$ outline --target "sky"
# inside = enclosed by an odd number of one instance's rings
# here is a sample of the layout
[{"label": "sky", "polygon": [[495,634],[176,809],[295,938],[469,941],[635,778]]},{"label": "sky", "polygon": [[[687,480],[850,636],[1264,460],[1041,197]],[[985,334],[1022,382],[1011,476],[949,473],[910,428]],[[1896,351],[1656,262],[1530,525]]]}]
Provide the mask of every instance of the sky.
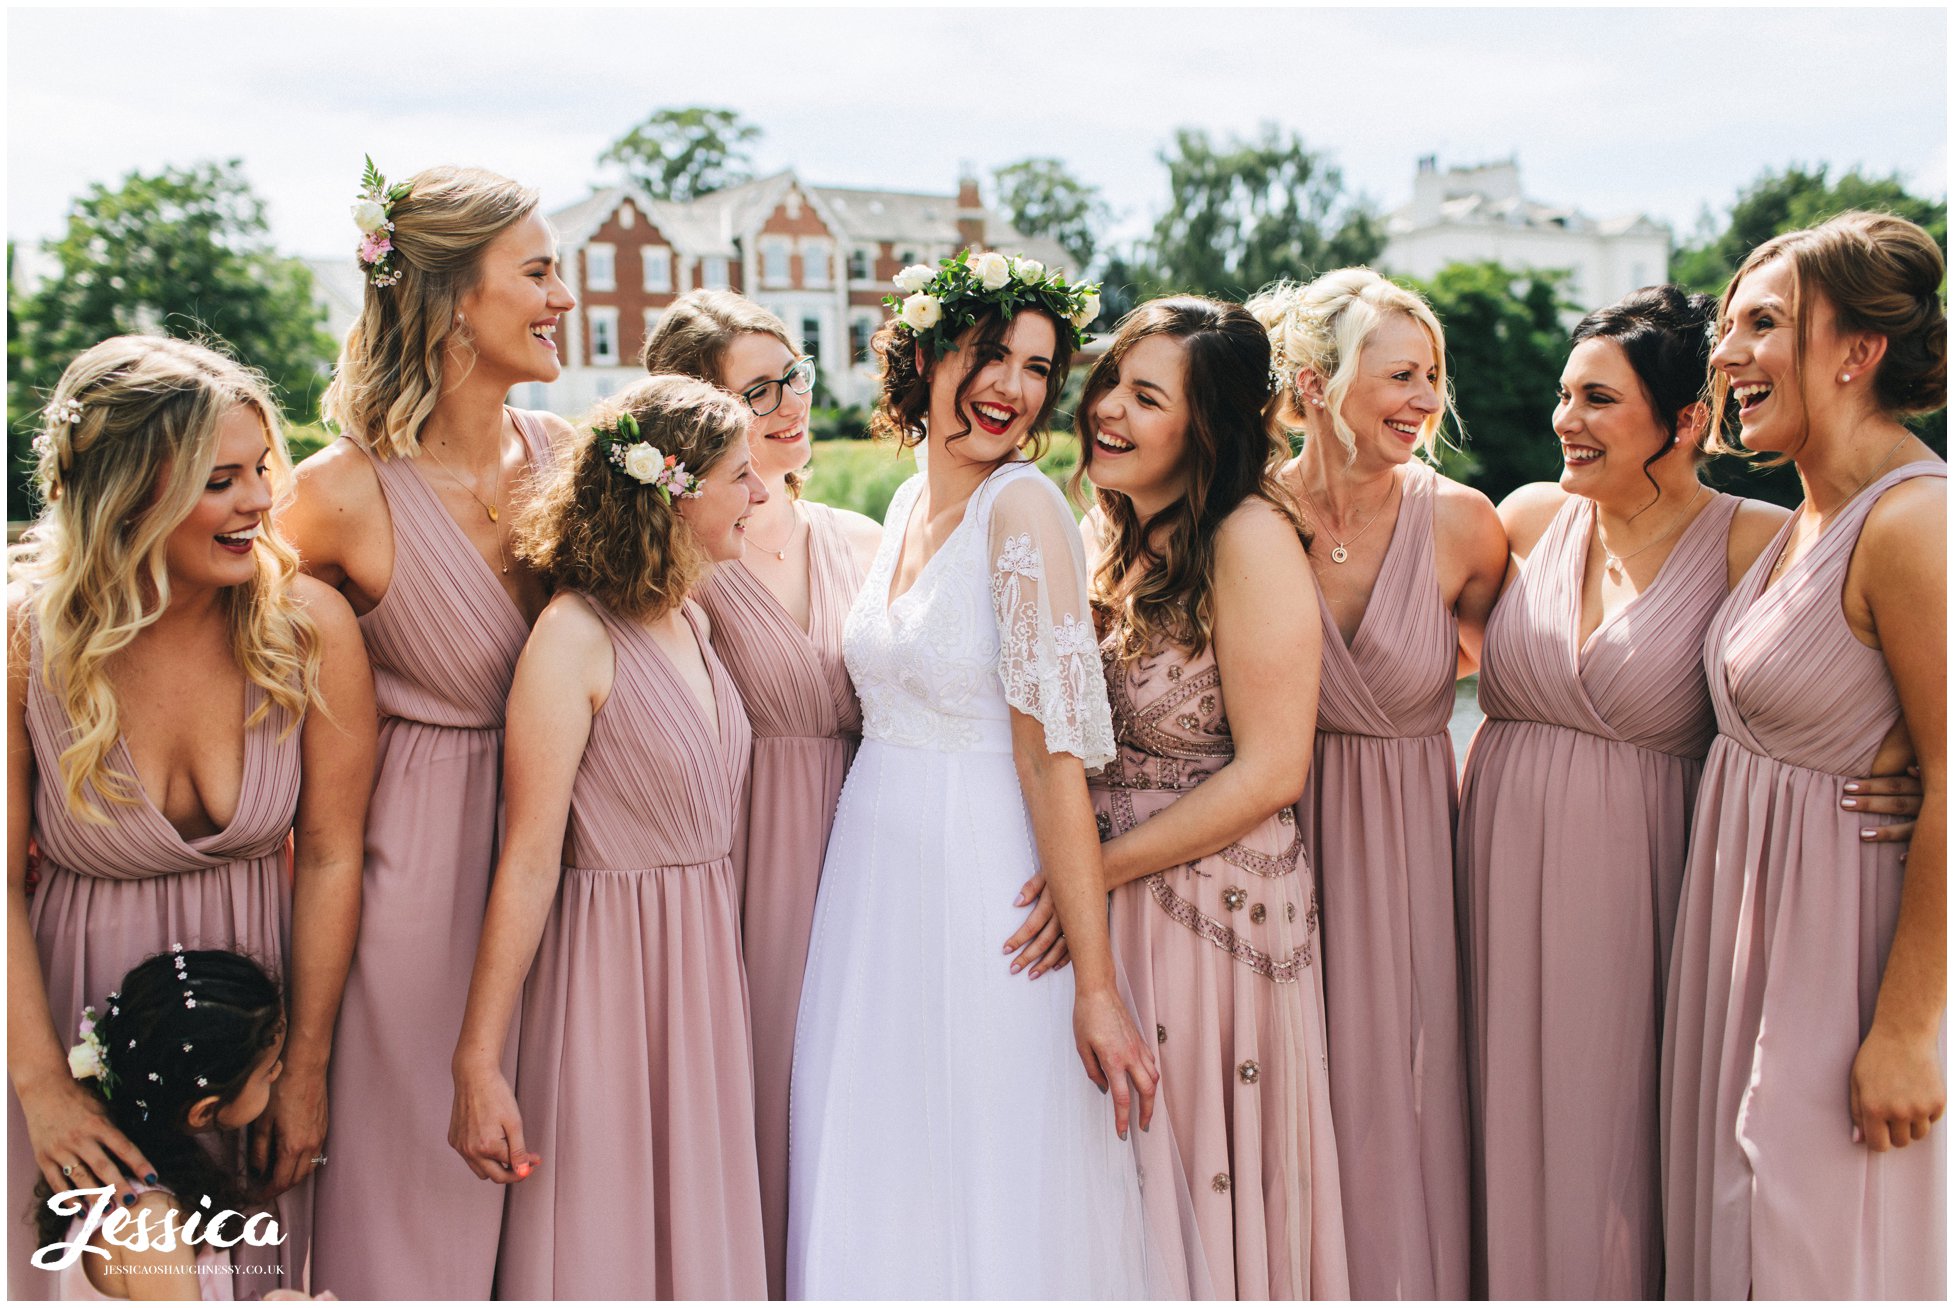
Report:
[{"label": "sky", "polygon": [[91,183],[208,159],[238,158],[267,207],[275,244],[292,254],[349,255],[357,239],[348,214],[365,152],[394,180],[437,162],[481,164],[540,188],[547,208],[572,203],[608,177],[595,161],[607,144],[659,106],[730,106],[764,130],[752,156],[758,173],[791,166],[811,184],[952,192],[960,169],[989,170],[1028,155],[1054,155],[1103,193],[1119,216],[1114,238],[1142,235],[1168,200],[1160,149],[1185,125],[1222,139],[1273,120],[1332,158],[1350,188],[1388,209],[1407,201],[1418,156],[1436,153],[1443,167],[1517,156],[1528,197],[1602,216],[1646,212],[1688,240],[1705,208],[1721,213],[1762,168],[1821,163],[1902,175],[1915,192],[1946,195],[1947,17],[1944,8],[1172,8],[1130,3],[1091,8],[436,8],[12,8],[7,14],[7,235],[28,243],[59,233],[68,203]]}]

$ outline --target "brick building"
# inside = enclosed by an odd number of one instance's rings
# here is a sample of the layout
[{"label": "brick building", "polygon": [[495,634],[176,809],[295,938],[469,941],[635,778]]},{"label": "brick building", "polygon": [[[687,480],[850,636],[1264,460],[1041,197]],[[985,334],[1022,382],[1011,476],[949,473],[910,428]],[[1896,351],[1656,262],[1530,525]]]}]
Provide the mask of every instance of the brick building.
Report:
[{"label": "brick building", "polygon": [[1024,236],[983,205],[976,180],[965,177],[954,195],[809,186],[790,169],[684,203],[654,200],[631,186],[609,186],[549,215],[560,237],[565,276],[580,303],[557,333],[565,371],[556,384],[519,387],[513,402],[572,415],[635,379],[640,346],[663,312],[683,291],[707,287],[736,290],[779,315],[819,362],[826,387],[841,403],[867,403],[874,391],[867,342],[886,314],[881,302],[895,273],[911,263],[931,262],[969,246],[1027,255],[1071,274],[1073,260],[1052,241]]}]

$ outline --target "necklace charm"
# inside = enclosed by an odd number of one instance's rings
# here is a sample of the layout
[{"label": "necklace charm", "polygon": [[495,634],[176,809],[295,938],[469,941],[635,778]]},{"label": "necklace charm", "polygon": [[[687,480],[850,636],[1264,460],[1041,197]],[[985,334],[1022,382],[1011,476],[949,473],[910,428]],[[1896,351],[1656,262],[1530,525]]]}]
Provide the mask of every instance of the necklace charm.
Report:
[{"label": "necklace charm", "polygon": [[494,504],[484,505],[488,518],[491,523],[495,523],[499,522],[499,510]]},{"label": "necklace charm", "polygon": [[1342,564],[1346,562],[1349,556],[1346,548],[1339,543],[1330,551],[1330,559],[1337,564]]}]

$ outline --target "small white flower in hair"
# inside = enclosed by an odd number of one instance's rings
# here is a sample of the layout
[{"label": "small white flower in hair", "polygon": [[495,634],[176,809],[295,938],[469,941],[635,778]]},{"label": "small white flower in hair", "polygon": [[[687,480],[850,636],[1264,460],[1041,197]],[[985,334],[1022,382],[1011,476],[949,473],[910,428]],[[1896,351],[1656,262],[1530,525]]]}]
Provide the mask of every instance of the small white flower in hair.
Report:
[{"label": "small white flower in hair", "polygon": [[85,412],[85,406],[75,399],[69,399],[57,402],[49,408],[48,413],[55,422],[73,425],[82,422]]}]

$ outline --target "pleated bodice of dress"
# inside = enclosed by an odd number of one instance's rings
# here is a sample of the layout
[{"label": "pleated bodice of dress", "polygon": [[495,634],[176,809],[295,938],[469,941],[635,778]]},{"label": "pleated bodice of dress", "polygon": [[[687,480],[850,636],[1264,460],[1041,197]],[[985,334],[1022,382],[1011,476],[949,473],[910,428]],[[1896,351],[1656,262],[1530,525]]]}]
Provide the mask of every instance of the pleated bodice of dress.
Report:
[{"label": "pleated bodice of dress", "polygon": [[[44,681],[38,629],[31,631],[30,676],[26,712],[36,765],[35,836],[44,857],[52,864],[84,876],[132,880],[219,867],[276,853],[290,832],[297,805],[300,780],[300,731],[283,734],[290,715],[275,703],[244,735],[244,769],[237,810],[221,831],[185,840],[140,789],[134,764],[120,736],[106,758],[111,769],[122,776],[138,800],[134,805],[109,802],[90,784],[83,791],[112,822],[102,826],[81,820],[69,809],[58,759],[75,735],[63,705]],[[247,718],[267,698],[261,687],[247,680],[244,703]]]},{"label": "pleated bodice of dress", "polygon": [[[713,686],[716,722],[708,724],[697,701],[650,634],[637,623],[619,618],[594,599],[585,597],[611,634],[615,660],[612,695],[592,719],[590,734],[572,792],[564,865],[583,870],[663,868],[694,865],[729,858],[751,753],[752,732],[736,686],[701,631],[696,608],[689,600],[682,611],[698,640]],[[669,739],[647,739],[646,723],[670,726]],[[655,697],[670,706],[662,713],[651,706]]]},{"label": "pleated bodice of dress", "polygon": [[696,598],[712,621],[714,647],[740,686],[755,737],[835,737],[861,731],[861,711],[842,652],[843,626],[861,583],[861,575],[833,509],[806,501],[800,506],[808,520],[810,627],[804,632],[767,588],[740,561],[719,564]]},{"label": "pleated bodice of dress", "polygon": [[1404,469],[1402,501],[1393,535],[1359,628],[1346,646],[1327,602],[1319,602],[1325,633],[1318,716],[1318,731],[1392,738],[1427,736],[1446,731],[1454,701],[1458,644],[1456,616],[1441,602],[1432,544],[1436,472],[1415,462]]},{"label": "pleated bodice of dress", "polygon": [[[391,516],[394,542],[392,575],[381,601],[358,619],[373,669],[377,707],[382,718],[399,718],[446,727],[501,728],[515,665],[529,633],[529,624],[494,572],[428,484],[413,459],[370,456]],[[509,410],[529,452],[532,475],[549,457],[548,441],[540,422],[525,411]]]},{"label": "pleated bodice of dress", "polygon": [[1945,464],[1923,462],[1892,469],[1854,497],[1806,554],[1793,563],[1777,585],[1766,589],[1770,573],[1797,520],[1789,520],[1719,611],[1705,640],[1708,681],[1719,732],[1752,751],[1797,767],[1846,776],[1865,775],[1883,739],[1900,717],[1900,703],[1882,652],[1860,643],[1847,625],[1840,602],[1845,576],[1867,514],[1886,490],[1915,476],[1946,478]]},{"label": "pleated bodice of dress", "polygon": [[1572,495],[1560,509],[1489,620],[1478,690],[1479,705],[1489,718],[1542,722],[1668,754],[1701,759],[1714,733],[1708,687],[1694,672],[1705,631],[1726,594],[1729,524],[1742,500],[1717,494],[1684,530],[1650,587],[1601,623],[1581,644],[1582,588],[1595,519],[1594,501]]}]

